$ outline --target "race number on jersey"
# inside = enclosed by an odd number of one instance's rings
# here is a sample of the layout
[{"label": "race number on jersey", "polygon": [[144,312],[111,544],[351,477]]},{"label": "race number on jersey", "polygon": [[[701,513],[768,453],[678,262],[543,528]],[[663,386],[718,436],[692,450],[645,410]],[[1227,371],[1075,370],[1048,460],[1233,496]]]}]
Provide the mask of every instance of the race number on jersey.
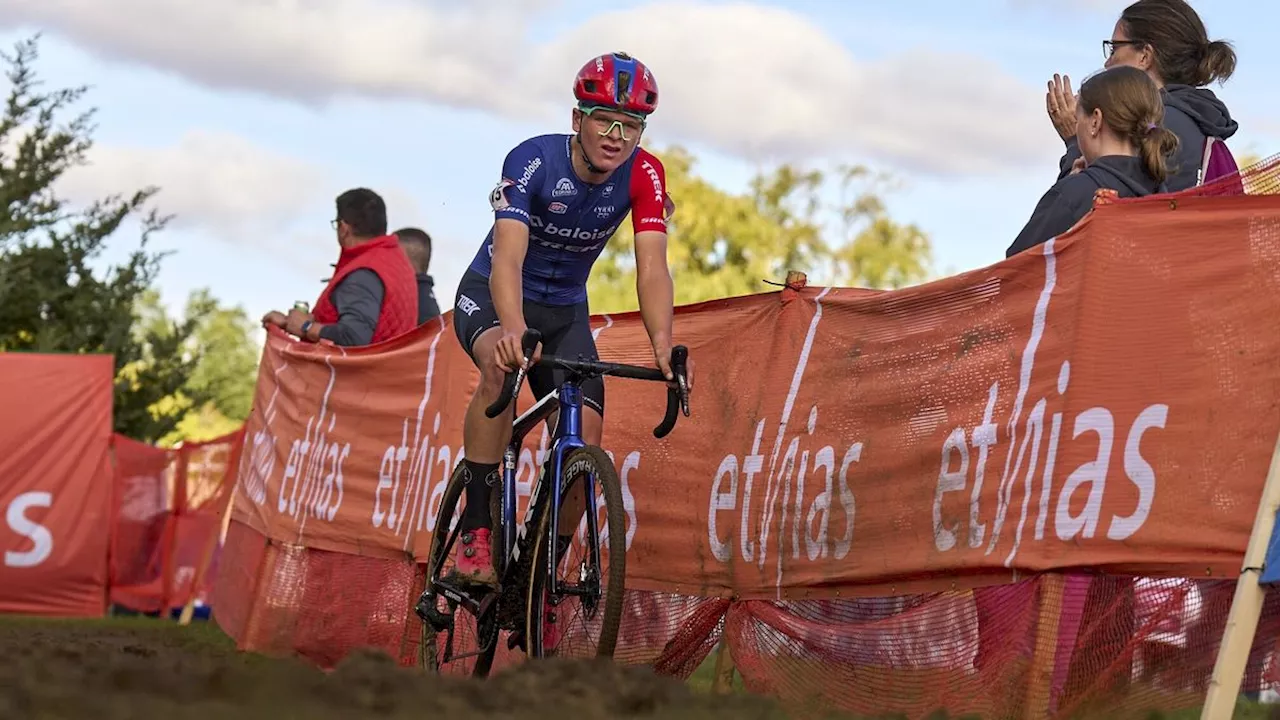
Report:
[{"label": "race number on jersey", "polygon": [[506,195],[508,188],[514,186],[515,182],[504,177],[497,186],[490,193],[489,200],[491,207],[495,212],[510,207],[510,203]]}]

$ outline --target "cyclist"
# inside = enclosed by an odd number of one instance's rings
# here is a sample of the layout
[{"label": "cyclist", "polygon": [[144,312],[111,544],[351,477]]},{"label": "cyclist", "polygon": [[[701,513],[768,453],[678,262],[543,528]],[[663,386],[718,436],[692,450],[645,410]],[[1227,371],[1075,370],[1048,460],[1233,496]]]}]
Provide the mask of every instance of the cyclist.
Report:
[{"label": "cyclist", "polygon": [[[460,520],[461,551],[455,563],[458,574],[471,582],[493,586],[497,582],[491,558],[490,496],[500,479],[499,462],[512,428],[510,415],[487,419],[483,410],[498,398],[505,373],[524,365],[521,338],[527,326],[539,330],[544,338],[533,359],[545,352],[569,357],[599,359],[589,323],[586,283],[595,260],[630,212],[634,231],[638,301],[657,365],[671,380],[673,286],[666,258],[667,222],[674,207],[666,191],[664,169],[659,160],[639,146],[639,140],[658,101],[658,86],[650,70],[634,57],[618,52],[593,58],[578,71],[573,87],[577,105],[572,112],[572,134],[547,134],[526,139],[506,155],[500,181],[488,196],[496,220],[459,284],[455,300],[454,329],[461,344],[481,372],[481,380],[467,411],[464,429],[466,505]],[[584,383],[583,440],[598,445],[601,439],[605,389],[601,378]],[[529,387],[539,399],[563,383],[562,372],[534,366],[528,374]],[[584,497],[565,498],[560,546],[566,548],[583,510]]]}]

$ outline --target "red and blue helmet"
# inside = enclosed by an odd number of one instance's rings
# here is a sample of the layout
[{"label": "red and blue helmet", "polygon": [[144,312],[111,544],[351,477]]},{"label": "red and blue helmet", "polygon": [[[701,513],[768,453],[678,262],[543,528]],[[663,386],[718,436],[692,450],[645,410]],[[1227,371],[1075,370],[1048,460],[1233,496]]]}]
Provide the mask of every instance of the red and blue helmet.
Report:
[{"label": "red and blue helmet", "polygon": [[643,63],[624,52],[615,52],[594,58],[580,69],[574,81],[574,95],[583,109],[600,108],[621,112],[645,118],[655,110],[658,102],[658,86],[651,72]]}]

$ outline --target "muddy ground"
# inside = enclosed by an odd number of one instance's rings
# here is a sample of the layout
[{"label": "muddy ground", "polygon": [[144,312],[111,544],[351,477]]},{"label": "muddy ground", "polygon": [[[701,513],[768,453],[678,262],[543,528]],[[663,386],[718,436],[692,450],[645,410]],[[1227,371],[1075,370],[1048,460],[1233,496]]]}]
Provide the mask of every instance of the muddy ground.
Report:
[{"label": "muddy ground", "polygon": [[487,681],[433,677],[412,669],[399,668],[387,655],[360,652],[327,674],[301,662],[239,653],[214,624],[197,623],[187,628],[152,620],[60,621],[0,618],[0,718],[7,720],[165,718],[182,719],[231,718],[235,720],[359,718],[435,718],[465,720],[536,718],[583,720],[634,718],[773,720],[787,717],[772,701],[746,695],[712,696],[641,668],[624,668],[608,662],[552,661],[522,664]]}]

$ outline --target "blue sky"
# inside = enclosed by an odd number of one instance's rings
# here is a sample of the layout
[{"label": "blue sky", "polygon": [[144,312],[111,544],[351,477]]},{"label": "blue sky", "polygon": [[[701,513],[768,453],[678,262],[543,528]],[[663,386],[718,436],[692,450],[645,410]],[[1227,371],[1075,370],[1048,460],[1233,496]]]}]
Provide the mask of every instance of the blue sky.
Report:
[{"label": "blue sky", "polygon": [[[1125,3],[1108,0],[974,0],[964,3],[918,0],[881,4],[807,0],[784,3],[590,3],[571,0],[505,0],[471,8],[441,0],[232,0],[201,4],[159,0],[6,0],[0,8],[0,42],[7,46],[37,30],[44,33],[38,70],[49,85],[90,84],[89,102],[100,108],[92,166],[66,179],[66,193],[80,200],[151,183],[162,186],[156,206],[179,217],[154,243],[175,253],[165,261],[159,281],[165,301],[178,308],[192,288],[209,287],[224,302],[242,305],[253,317],[315,297],[337,252],[330,226],[333,196],[350,186],[370,186],[388,198],[391,225],[421,225],[436,239],[432,271],[443,306],[492,221],[486,201],[507,150],[531,134],[568,131],[571,73],[596,53],[626,48],[651,65],[664,98],[645,138],[649,147],[680,143],[696,154],[700,174],[722,188],[740,192],[756,169],[791,160],[818,166],[859,162],[893,172],[907,186],[886,198],[895,220],[920,224],[933,238],[936,275],[948,274],[996,263],[1054,177],[1061,144],[1044,114],[1044,82],[1058,71],[1079,79],[1102,65],[1101,45]],[[1193,2],[1213,37],[1232,40],[1240,57],[1239,72],[1218,92],[1242,126],[1231,148],[1269,155],[1280,149],[1280,104],[1268,82],[1280,68],[1272,43],[1280,7],[1221,0]],[[134,236],[122,232],[110,255],[132,249]],[[762,99],[743,107],[747,87]]]}]

